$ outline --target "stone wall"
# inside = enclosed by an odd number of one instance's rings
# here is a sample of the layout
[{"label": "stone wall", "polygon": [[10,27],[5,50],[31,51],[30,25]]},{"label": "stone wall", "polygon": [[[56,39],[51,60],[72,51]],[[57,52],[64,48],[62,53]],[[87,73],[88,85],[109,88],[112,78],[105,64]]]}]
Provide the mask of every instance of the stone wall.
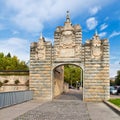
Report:
[{"label": "stone wall", "polygon": [[52,89],[51,72],[51,59],[52,55],[51,57],[52,46],[50,42],[45,42],[44,38],[42,37],[41,37],[38,42],[35,42],[31,44],[30,53],[30,86],[29,86],[31,91],[32,89],[34,92],[34,98],[37,99],[52,99]]},{"label": "stone wall", "polygon": [[64,91],[63,92],[67,93],[69,90],[69,84],[64,82]]},{"label": "stone wall", "polygon": [[[23,73],[21,70],[20,72],[16,71],[17,72],[11,71],[1,71],[0,74],[0,82],[4,84],[0,87],[0,92],[16,91],[23,90],[28,90],[29,89],[28,87],[29,81],[28,83],[29,79],[29,71],[25,71],[27,72],[23,71]],[[16,79],[17,80],[19,80],[19,83],[17,84],[15,84]],[[9,82],[5,83],[6,79],[8,81]]]},{"label": "stone wall", "polygon": [[84,47],[85,61],[84,82],[84,100],[87,101],[101,101],[109,99],[109,44],[107,39],[103,40],[100,40],[99,36],[96,34],[95,34],[92,40],[87,41]]},{"label": "stone wall", "polygon": [[53,72],[54,76],[53,74],[54,79],[53,77],[54,84],[53,88],[54,86],[53,90],[54,88],[54,97],[55,97],[63,93],[64,89],[64,66],[59,66],[61,67],[56,67],[58,68],[54,69],[54,74]]}]

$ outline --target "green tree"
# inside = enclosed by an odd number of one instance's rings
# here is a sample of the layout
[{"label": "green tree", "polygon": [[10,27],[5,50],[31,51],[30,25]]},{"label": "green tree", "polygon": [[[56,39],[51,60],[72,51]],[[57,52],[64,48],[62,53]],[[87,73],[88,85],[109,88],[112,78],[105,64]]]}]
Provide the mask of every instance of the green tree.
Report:
[{"label": "green tree", "polygon": [[110,86],[114,86],[115,85],[115,81],[111,80],[110,81]]},{"label": "green tree", "polygon": [[65,65],[64,68],[64,81],[68,83],[70,84],[68,85],[76,86],[76,83],[79,82],[80,82],[81,78],[81,71],[82,73],[81,68],[78,67],[73,65]]},{"label": "green tree", "polygon": [[0,58],[3,58],[4,57],[4,53],[0,53]]},{"label": "green tree", "polygon": [[3,53],[0,53],[0,70],[4,70],[6,65],[6,61],[5,57]]},{"label": "green tree", "polygon": [[6,57],[10,57],[11,59],[11,54],[9,52]]},{"label": "green tree", "polygon": [[24,61],[20,61],[17,57],[18,56],[13,56],[12,58],[10,53],[9,52],[6,56],[2,53],[0,53],[0,70],[28,70],[28,66],[27,65]]},{"label": "green tree", "polygon": [[118,71],[117,72],[117,76],[115,78],[115,83],[116,85],[120,85],[120,70]]}]

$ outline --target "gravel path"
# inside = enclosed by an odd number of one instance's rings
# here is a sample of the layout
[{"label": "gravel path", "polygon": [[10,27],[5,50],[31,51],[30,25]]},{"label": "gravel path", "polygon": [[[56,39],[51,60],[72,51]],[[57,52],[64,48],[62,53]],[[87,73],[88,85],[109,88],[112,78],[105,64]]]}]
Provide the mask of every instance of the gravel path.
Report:
[{"label": "gravel path", "polygon": [[73,93],[72,89],[69,93],[65,94],[62,95],[58,97],[51,102],[48,102],[39,106],[36,108],[22,115],[15,119],[13,120],[90,120],[90,116],[89,116],[86,103],[82,102],[81,98],[82,98],[79,94],[79,92],[77,92],[73,94]]}]

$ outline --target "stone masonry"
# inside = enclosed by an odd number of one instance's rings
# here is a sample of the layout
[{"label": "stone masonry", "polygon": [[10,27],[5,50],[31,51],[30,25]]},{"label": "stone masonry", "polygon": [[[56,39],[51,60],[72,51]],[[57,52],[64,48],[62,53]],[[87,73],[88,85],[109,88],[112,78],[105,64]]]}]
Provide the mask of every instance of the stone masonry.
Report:
[{"label": "stone masonry", "polygon": [[[64,66],[66,64],[72,64],[77,66],[81,68],[83,72],[84,77],[83,80],[83,100],[86,101],[100,101],[109,99],[109,47],[109,43],[107,39],[105,39],[101,40],[99,36],[96,32],[91,40],[87,40],[85,44],[82,44],[82,29],[80,25],[72,25],[71,21],[70,20],[69,13],[67,12],[66,20],[64,24],[64,26],[58,26],[55,31],[54,34],[54,45],[52,46],[51,42],[46,42],[44,38],[41,36],[38,42],[35,42],[31,43],[30,50],[30,89],[34,91],[34,98],[36,99],[51,100],[54,98],[55,90],[55,78],[54,80],[55,69],[60,66]],[[63,85],[63,82],[61,82],[61,85]]]},{"label": "stone masonry", "polygon": [[54,84],[53,89],[53,96],[55,97],[63,93],[64,91],[64,66],[61,66],[57,67],[55,70],[54,68],[54,72],[53,76],[54,78],[53,77],[54,80],[53,86]]},{"label": "stone masonry", "polygon": [[[0,71],[0,81],[2,84],[0,87],[0,92],[4,92],[15,91],[28,90],[29,82],[29,71]],[[16,79],[17,80],[20,82],[17,84],[15,84]],[[4,82],[7,81],[6,83]]]}]

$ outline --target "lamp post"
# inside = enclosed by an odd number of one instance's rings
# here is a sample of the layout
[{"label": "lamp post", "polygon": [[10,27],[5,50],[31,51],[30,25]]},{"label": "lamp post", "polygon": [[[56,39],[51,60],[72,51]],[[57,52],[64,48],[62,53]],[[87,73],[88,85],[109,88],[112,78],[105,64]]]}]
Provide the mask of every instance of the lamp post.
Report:
[{"label": "lamp post", "polygon": [[82,82],[83,76],[83,70],[81,69],[80,82],[81,80],[81,89],[83,85],[83,80]]},{"label": "lamp post", "polygon": [[76,81],[76,90],[78,86],[78,81]]},{"label": "lamp post", "polygon": [[71,86],[72,88],[72,83],[71,74],[70,75]]}]

